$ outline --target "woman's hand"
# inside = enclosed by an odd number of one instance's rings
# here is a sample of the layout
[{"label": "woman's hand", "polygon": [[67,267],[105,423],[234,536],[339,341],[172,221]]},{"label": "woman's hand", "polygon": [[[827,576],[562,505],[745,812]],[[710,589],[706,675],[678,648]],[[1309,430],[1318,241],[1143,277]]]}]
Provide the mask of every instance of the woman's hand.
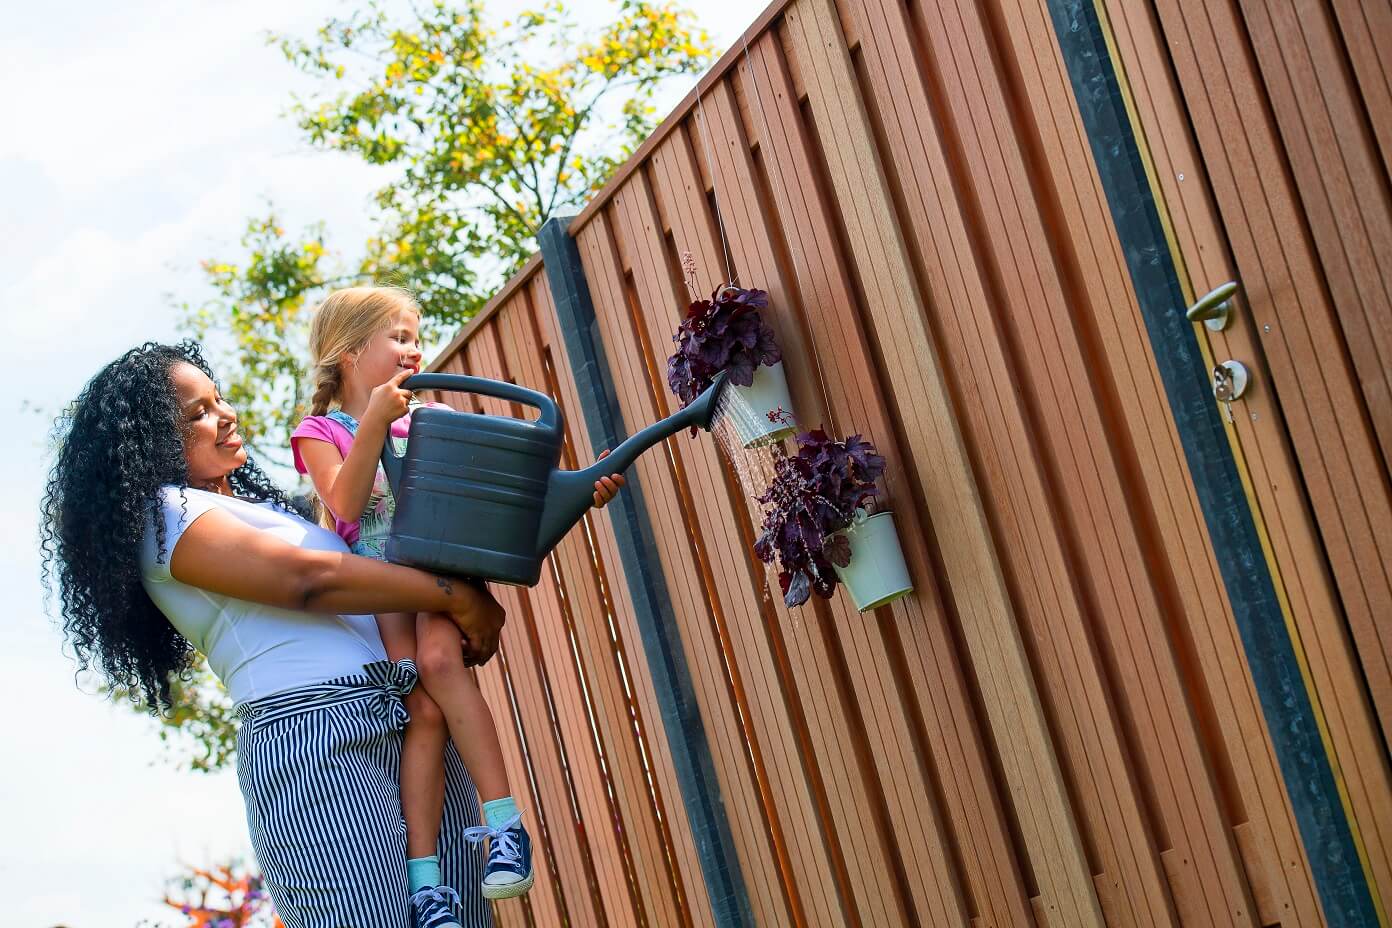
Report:
[{"label": "woman's hand", "polygon": [[450,578],[449,583],[464,585],[476,593],[471,602],[462,607],[444,613],[459,629],[463,637],[464,662],[467,667],[486,663],[497,651],[499,636],[506,619],[505,611],[484,584]]},{"label": "woman's hand", "polygon": [[370,395],[368,406],[363,416],[364,423],[371,422],[387,427],[407,413],[412,393],[401,388],[401,383],[415,372],[408,369],[403,369],[386,382],[373,389]]},{"label": "woman's hand", "polygon": [[[626,479],[622,474],[616,473],[602,478],[595,482],[593,496],[595,508],[602,508],[617,495],[619,491],[626,483]],[[610,453],[607,449],[598,456],[601,460]]]}]

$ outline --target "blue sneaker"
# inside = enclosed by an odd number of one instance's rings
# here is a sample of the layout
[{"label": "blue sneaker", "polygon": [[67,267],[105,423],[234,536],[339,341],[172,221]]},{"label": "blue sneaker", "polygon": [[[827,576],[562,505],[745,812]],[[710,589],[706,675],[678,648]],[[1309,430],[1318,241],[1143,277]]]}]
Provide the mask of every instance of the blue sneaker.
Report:
[{"label": "blue sneaker", "polygon": [[449,885],[448,886],[425,887],[412,894],[410,898],[413,920],[413,928],[463,928],[453,912],[460,903],[459,895]]},{"label": "blue sneaker", "polygon": [[497,829],[483,826],[467,829],[464,836],[476,844],[486,838],[490,839],[489,856],[482,885],[482,892],[485,898],[496,900],[524,896],[532,888],[535,878],[530,837],[520,823],[520,812]]}]

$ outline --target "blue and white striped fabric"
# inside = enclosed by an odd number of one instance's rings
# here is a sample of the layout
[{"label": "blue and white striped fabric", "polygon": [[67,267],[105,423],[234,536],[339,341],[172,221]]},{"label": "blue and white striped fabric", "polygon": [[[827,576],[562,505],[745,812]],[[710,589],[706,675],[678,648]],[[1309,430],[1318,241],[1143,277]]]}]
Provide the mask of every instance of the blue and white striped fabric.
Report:
[{"label": "blue and white striped fabric", "polygon": [[[367,664],[363,673],[277,694],[237,707],[242,721],[237,743],[238,775],[245,803],[253,847],[276,909],[288,928],[410,928],[406,863],[406,830],[399,799],[399,764],[406,713],[401,699],[415,684],[416,670],[412,661]],[[439,846],[442,877],[461,897],[464,928],[489,928],[493,923],[491,908],[480,892],[484,861],[482,850],[463,839],[466,829],[480,825],[477,792],[452,744],[445,750],[446,796]]]}]

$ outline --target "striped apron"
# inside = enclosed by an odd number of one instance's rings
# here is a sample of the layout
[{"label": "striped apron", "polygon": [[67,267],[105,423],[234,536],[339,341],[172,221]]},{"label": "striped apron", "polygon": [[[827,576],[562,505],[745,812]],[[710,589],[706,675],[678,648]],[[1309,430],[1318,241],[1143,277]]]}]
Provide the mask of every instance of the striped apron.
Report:
[{"label": "striped apron", "polygon": [[[406,828],[399,799],[399,770],[403,728],[409,719],[402,699],[417,682],[413,661],[366,664],[363,675],[350,675],[238,705],[237,767],[253,848],[276,910],[287,928],[410,928],[406,862]],[[482,848],[464,841],[464,829],[480,824],[477,792],[452,743],[445,750],[446,796],[439,845],[442,878],[463,899],[462,924],[467,928],[487,928],[493,924],[491,909],[479,890],[485,858]]]}]

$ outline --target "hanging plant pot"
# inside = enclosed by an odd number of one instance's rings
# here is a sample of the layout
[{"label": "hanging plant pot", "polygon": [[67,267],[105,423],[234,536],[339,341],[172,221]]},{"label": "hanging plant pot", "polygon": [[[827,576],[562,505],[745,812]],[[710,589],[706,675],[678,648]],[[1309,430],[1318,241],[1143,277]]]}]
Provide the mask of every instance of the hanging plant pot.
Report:
[{"label": "hanging plant pot", "polygon": [[[829,600],[848,565],[866,578],[867,593],[855,595],[857,606],[863,610],[911,590],[892,522],[886,518],[866,517],[864,506],[880,493],[875,482],[883,475],[886,459],[858,434],[840,441],[817,429],[796,435],[797,453],[776,457],[773,478],[756,500],[766,508],[754,554],[766,564],[778,560],[778,578],[786,607],[801,607],[813,593]],[[898,566],[897,573],[876,581],[876,563]],[[880,539],[882,522],[888,538]],[[856,544],[863,543],[858,554]]]},{"label": "hanging plant pot", "polygon": [[892,511],[885,511],[866,516],[865,509],[858,509],[853,525],[835,534],[844,536],[850,544],[850,560],[846,567],[835,567],[839,578],[848,590],[858,611],[866,612],[891,602],[912,592],[913,587],[894,523]]},{"label": "hanging plant pot", "polygon": [[752,384],[748,386],[732,385],[727,390],[739,399],[729,399],[727,408],[731,415],[742,446],[748,448],[772,444],[794,434],[796,430],[791,414],[792,403],[783,366],[780,361],[772,365],[759,365],[754,370]]},{"label": "hanging plant pot", "polygon": [[[709,298],[692,301],[673,338],[677,348],[667,361],[667,381],[684,408],[702,394],[722,371],[728,374],[729,391],[728,411],[736,422],[736,432],[744,448],[771,443],[794,432],[788,390],[775,333],[760,314],[769,305],[766,291],[723,286]],[[783,421],[771,421],[768,414],[777,412]]]}]

